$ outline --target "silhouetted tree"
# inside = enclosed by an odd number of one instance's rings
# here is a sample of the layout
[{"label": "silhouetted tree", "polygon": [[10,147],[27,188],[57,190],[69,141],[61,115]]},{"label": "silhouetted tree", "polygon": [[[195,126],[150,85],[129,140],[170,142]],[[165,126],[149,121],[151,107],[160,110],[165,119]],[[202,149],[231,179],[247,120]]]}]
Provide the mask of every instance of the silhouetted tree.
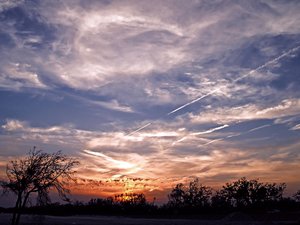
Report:
[{"label": "silhouetted tree", "polygon": [[142,205],[146,204],[146,200],[145,195],[141,193],[142,194],[132,193],[127,193],[123,194],[115,195],[115,202],[118,203],[132,205]]},{"label": "silhouetted tree", "polygon": [[113,203],[113,198],[111,197],[109,197],[105,199],[98,198],[94,198],[90,199],[90,202],[89,200],[88,205],[93,206],[98,205],[102,206],[103,205],[112,205]]},{"label": "silhouetted tree", "polygon": [[194,207],[204,207],[209,205],[211,196],[212,194],[212,188],[205,186],[201,184],[198,178],[196,178],[196,179],[190,182],[185,194],[185,204]]},{"label": "silhouetted tree", "polygon": [[50,154],[39,151],[38,152],[35,147],[25,158],[11,161],[7,166],[6,172],[8,179],[8,181],[1,184],[5,192],[10,191],[14,193],[17,197],[14,211],[12,219],[12,225],[17,225],[19,222],[22,210],[25,208],[31,194],[33,193],[37,193],[37,200],[38,204],[45,204],[50,202],[49,193],[50,189],[55,189],[63,200],[68,200],[67,195],[70,191],[65,186],[65,181],[72,179],[73,171],[72,172],[73,167],[79,163],[77,160],[68,157],[64,155],[60,151]]},{"label": "silhouetted tree", "polygon": [[300,190],[298,190],[293,196],[294,199],[298,202],[300,202]]},{"label": "silhouetted tree", "polygon": [[169,200],[168,204],[171,206],[176,207],[191,207],[196,208],[208,206],[210,203],[210,199],[212,195],[212,188],[205,186],[201,184],[198,178],[196,178],[196,179],[190,182],[188,186],[186,186],[182,184],[177,184],[176,186],[171,192],[168,196]]},{"label": "silhouetted tree", "polygon": [[181,182],[180,184],[178,184],[173,188],[171,192],[168,196],[169,200],[168,204],[171,206],[178,207],[182,207],[184,206],[185,198],[185,193],[184,186]]},{"label": "silhouetted tree", "polygon": [[213,205],[220,204],[227,206],[239,207],[254,206],[260,205],[264,203],[274,201],[278,201],[282,199],[282,196],[286,186],[284,183],[280,184],[273,183],[273,184],[266,183],[266,184],[262,183],[257,180],[248,180],[244,177],[240,179],[231,183],[226,183],[226,185],[219,191],[217,193],[212,200],[213,200]]}]

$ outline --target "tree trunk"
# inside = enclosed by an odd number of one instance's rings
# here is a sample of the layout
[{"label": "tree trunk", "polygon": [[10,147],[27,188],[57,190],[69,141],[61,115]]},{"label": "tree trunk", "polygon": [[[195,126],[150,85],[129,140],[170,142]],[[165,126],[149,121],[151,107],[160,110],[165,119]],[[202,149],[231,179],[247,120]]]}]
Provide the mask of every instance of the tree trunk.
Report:
[{"label": "tree trunk", "polygon": [[12,220],[11,224],[14,225],[16,225],[16,220],[19,209],[19,207],[21,199],[21,195],[19,192],[17,199],[14,209],[13,214]]},{"label": "tree trunk", "polygon": [[21,213],[20,211],[17,215],[16,220],[14,225],[18,225],[20,220]]},{"label": "tree trunk", "polygon": [[19,210],[20,210],[18,214],[17,215],[16,221],[15,225],[18,225],[19,223],[22,211],[25,207],[30,193],[31,192],[27,193],[23,201],[23,204],[21,201],[20,204]]},{"label": "tree trunk", "polygon": [[14,211],[12,221],[12,225],[18,225],[20,220],[20,218],[22,211],[26,204],[28,197],[28,196],[27,194],[22,202],[22,194],[23,193],[19,194],[17,200]]}]

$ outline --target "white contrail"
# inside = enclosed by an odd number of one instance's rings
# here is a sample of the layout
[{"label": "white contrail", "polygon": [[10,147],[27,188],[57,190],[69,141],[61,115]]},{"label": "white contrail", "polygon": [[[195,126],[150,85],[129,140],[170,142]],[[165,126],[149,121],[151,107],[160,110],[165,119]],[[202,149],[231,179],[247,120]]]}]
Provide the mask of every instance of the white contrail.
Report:
[{"label": "white contrail", "polygon": [[266,124],[268,125],[265,125],[255,128],[252,129],[247,132],[248,133],[261,129],[267,127],[271,126],[271,124]]},{"label": "white contrail", "polygon": [[[293,48],[285,52],[279,56],[254,69],[242,76],[232,81],[232,83],[235,83],[240,80],[256,72],[261,69],[262,69],[275,62],[287,56],[293,52],[297,51],[300,47],[300,45],[298,46]],[[167,116],[171,115],[176,112],[181,110],[192,104],[197,102],[215,93],[216,92],[221,90],[221,88],[218,88],[189,102],[167,113]],[[139,128],[128,134],[128,136],[129,136],[147,127],[153,123],[149,123]]]},{"label": "white contrail", "polygon": [[130,136],[135,133],[151,125],[153,123],[149,122],[151,123],[148,123],[145,125],[133,131],[126,135],[126,136]]},{"label": "white contrail", "polygon": [[200,132],[196,132],[196,133],[189,134],[181,138],[180,139],[173,142],[172,145],[173,147],[176,144],[181,142],[187,139],[188,137],[194,135],[192,136],[207,134],[212,133],[219,130],[223,129],[227,127],[229,127],[229,125],[228,124],[224,124],[224,125],[218,127],[212,128],[208,130]]},{"label": "white contrail", "polygon": [[255,131],[271,126],[271,124],[266,124],[268,125],[264,125],[254,128],[253,128],[249,130],[248,131],[233,135],[230,135],[223,138],[217,139],[212,140],[202,145],[199,146],[203,146],[211,144],[211,143],[227,139],[234,137],[240,136],[246,134],[250,133],[254,131]]},{"label": "white contrail", "polygon": [[198,98],[193,100],[193,101],[187,103],[175,109],[167,114],[168,115],[170,115],[190,105],[201,100],[206,97],[211,95],[216,92],[220,90],[218,89],[216,89],[202,96],[198,97]]},{"label": "white contrail", "polygon": [[194,133],[191,135],[197,135],[208,134],[218,130],[224,129],[225,128],[230,126],[228,124],[224,124],[224,125],[210,129],[205,131]]},{"label": "white contrail", "polygon": [[235,82],[236,82],[256,72],[259,70],[264,68],[271,64],[276,62],[281,59],[287,56],[293,52],[299,49],[300,47],[300,46],[298,46],[289,50],[277,57],[271,60],[260,66],[255,69],[252,70],[246,74],[232,81]]},{"label": "white contrail", "polygon": [[215,139],[208,142],[202,145],[203,146],[208,145],[212,143],[226,139],[226,136],[225,138]]},{"label": "white contrail", "polygon": [[[232,83],[234,83],[258,71],[279,60],[297,50],[300,48],[300,46],[298,46],[296,47],[291,49],[277,57],[256,68],[252,70],[244,75],[232,81]],[[176,112],[185,108],[190,105],[203,99],[204,98],[209,96],[215,93],[216,92],[221,90],[221,88],[218,88],[214,90],[189,102],[175,109],[167,114],[168,115],[170,115]]]}]

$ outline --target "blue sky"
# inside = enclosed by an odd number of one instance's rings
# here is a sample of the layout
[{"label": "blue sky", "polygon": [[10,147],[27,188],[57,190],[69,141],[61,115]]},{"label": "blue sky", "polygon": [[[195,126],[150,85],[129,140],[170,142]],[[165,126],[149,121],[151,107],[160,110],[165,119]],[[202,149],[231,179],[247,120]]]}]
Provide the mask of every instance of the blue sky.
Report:
[{"label": "blue sky", "polygon": [[[244,176],[260,179],[264,181],[287,182],[292,191],[300,187],[299,171],[300,151],[300,73],[300,1],[231,1],[227,0],[153,1],[35,1],[1,0],[0,5],[0,161],[1,177],[5,177],[5,164],[12,158],[24,156],[33,145],[48,152],[62,150],[67,154],[77,157],[83,162],[78,169],[79,184],[73,192],[88,195],[106,196],[117,192],[132,191],[142,191],[150,195],[164,196],[173,184],[198,177],[205,183],[215,187],[227,181]],[[86,190],[87,182],[91,188]]]}]

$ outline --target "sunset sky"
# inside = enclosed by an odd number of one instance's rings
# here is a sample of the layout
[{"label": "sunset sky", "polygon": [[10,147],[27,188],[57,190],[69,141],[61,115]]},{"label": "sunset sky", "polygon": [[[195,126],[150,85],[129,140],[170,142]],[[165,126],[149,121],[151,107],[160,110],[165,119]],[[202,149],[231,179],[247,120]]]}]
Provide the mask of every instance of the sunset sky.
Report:
[{"label": "sunset sky", "polygon": [[0,178],[5,179],[5,168],[8,161],[25,155],[34,146],[47,152],[61,150],[67,155],[76,157],[82,162],[77,169],[78,184],[72,187],[74,198],[85,199],[108,196],[123,192],[142,192],[163,202],[171,187],[180,182],[187,182],[196,177],[207,186],[219,187],[225,182],[245,176],[271,182],[286,182],[291,193],[300,188],[300,1],[244,0],[163,0],[112,1],[68,0],[64,1],[48,0],[39,1],[0,0]]}]

